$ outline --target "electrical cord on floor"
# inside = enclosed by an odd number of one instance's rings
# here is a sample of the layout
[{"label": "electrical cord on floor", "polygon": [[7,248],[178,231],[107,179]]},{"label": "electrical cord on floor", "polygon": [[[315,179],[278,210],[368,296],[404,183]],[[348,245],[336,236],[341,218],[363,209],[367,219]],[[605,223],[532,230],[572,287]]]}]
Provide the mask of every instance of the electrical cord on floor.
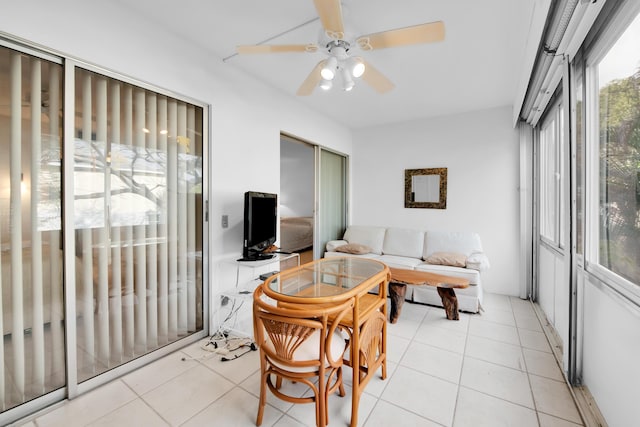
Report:
[{"label": "electrical cord on floor", "polygon": [[[227,333],[221,333],[217,332],[217,333],[208,338],[200,347],[203,350],[207,351],[209,353],[200,356],[192,357],[182,357],[181,361],[194,360],[206,360],[214,356],[219,355],[221,356],[220,361],[228,361],[237,359],[252,351],[256,351],[258,348],[256,344],[250,338],[236,337],[229,337]],[[249,349],[239,354],[231,354],[236,350],[249,347]]]},{"label": "electrical cord on floor", "polygon": [[249,345],[250,348],[239,354],[235,354],[231,356],[227,357],[228,356],[224,356],[219,359],[223,362],[227,361],[231,361],[241,357],[253,351],[257,351],[258,349],[257,345],[253,342]]},{"label": "electrical cord on floor", "polygon": [[227,298],[227,305],[231,299],[231,307],[229,308],[229,312],[226,317],[221,321],[218,330],[211,337],[218,337],[218,339],[222,339],[220,337],[224,336],[224,337],[228,336],[228,333],[224,331],[224,329],[228,322],[236,316],[237,316],[243,306],[245,302],[244,300],[238,300],[234,298]]}]

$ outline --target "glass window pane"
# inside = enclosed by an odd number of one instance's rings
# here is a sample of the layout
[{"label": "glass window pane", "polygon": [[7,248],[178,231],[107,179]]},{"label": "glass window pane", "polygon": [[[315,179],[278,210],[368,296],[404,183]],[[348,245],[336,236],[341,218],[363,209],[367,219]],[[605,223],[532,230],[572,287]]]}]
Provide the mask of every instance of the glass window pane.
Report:
[{"label": "glass window pane", "polygon": [[563,220],[564,216],[564,207],[563,200],[565,196],[563,184],[564,180],[564,154],[565,146],[563,129],[564,123],[563,113],[564,109],[563,104],[556,102],[552,102],[540,130],[540,234],[546,241],[556,247],[564,246],[565,233]]},{"label": "glass window pane", "polygon": [[542,236],[551,242],[556,242],[558,234],[557,226],[558,218],[557,206],[558,200],[558,176],[557,172],[558,156],[557,138],[556,113],[552,112],[549,117],[543,124],[540,133],[540,231]]},{"label": "glass window pane", "polygon": [[345,230],[346,226],[346,159],[344,156],[322,149],[320,155],[320,210],[319,214],[320,230],[319,247],[322,255],[327,242],[330,240],[341,238]]},{"label": "glass window pane", "polygon": [[556,190],[557,194],[556,205],[557,217],[556,222],[557,222],[556,226],[558,230],[557,239],[557,243],[559,247],[563,247],[565,243],[565,205],[564,201],[566,196],[565,193],[565,153],[564,108],[561,104],[558,109],[558,125],[556,129],[556,135],[558,143],[556,147],[557,151],[557,162],[556,167],[557,171],[556,176]]},{"label": "glass window pane", "polygon": [[576,156],[575,160],[576,170],[575,174],[576,184],[576,247],[576,253],[584,255],[585,202],[585,135],[584,131],[585,127],[584,112],[584,74],[581,67],[575,67],[575,77],[574,82],[575,90],[574,94],[575,98],[575,126]]},{"label": "glass window pane", "polygon": [[599,98],[599,231],[598,260],[599,264],[628,280],[640,285],[640,89],[640,51],[637,44],[640,39],[640,16],[636,19],[597,65]]}]

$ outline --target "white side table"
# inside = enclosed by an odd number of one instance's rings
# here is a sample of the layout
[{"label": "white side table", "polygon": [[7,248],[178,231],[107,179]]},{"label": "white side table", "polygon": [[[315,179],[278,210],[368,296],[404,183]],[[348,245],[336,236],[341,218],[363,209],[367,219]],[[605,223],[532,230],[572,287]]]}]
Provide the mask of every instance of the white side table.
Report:
[{"label": "white side table", "polygon": [[271,259],[255,261],[229,261],[236,274],[235,287],[218,293],[216,310],[217,326],[215,330],[219,333],[224,332],[238,336],[253,337],[252,302],[253,292],[263,281],[258,277],[266,273],[282,271],[286,269],[299,266],[300,257],[298,253],[286,254],[277,253],[275,257]]}]

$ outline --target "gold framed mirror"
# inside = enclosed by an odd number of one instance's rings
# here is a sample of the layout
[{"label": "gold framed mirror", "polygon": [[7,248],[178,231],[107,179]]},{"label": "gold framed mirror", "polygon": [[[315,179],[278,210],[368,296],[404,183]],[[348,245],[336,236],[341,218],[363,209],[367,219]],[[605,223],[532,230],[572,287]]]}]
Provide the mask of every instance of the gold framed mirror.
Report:
[{"label": "gold framed mirror", "polygon": [[446,209],[447,187],[447,168],[427,168],[423,169],[405,169],[405,208],[421,208]]}]

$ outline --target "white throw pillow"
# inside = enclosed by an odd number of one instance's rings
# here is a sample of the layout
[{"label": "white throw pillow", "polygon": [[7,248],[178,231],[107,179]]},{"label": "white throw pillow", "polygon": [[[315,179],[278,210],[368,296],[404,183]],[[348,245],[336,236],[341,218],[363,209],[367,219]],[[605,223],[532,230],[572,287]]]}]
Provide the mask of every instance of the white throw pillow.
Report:
[{"label": "white throw pillow", "polygon": [[485,254],[481,252],[475,251],[466,259],[466,268],[482,271],[489,269],[490,265],[488,259]]}]

